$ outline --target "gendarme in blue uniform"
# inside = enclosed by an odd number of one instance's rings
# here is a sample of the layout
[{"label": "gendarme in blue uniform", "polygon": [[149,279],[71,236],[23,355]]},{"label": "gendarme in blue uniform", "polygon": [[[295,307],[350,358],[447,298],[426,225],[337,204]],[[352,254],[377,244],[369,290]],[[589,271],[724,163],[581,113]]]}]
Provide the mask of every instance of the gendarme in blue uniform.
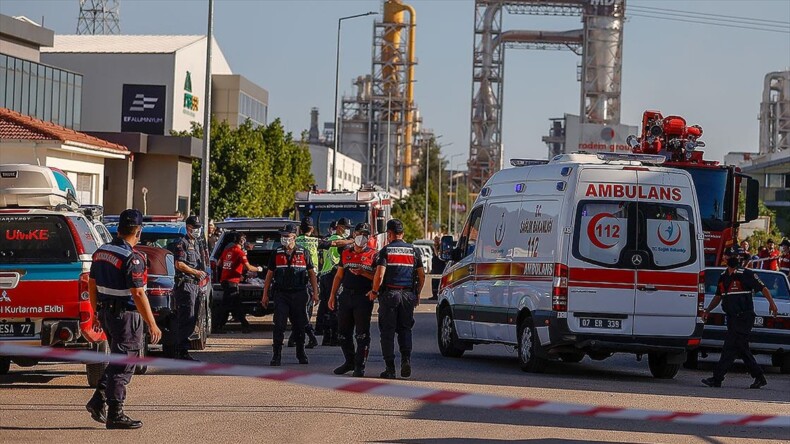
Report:
[{"label": "gendarme in blue uniform", "polygon": [[[136,251],[123,239],[117,238],[111,243],[103,245],[93,253],[90,278],[95,280],[98,294],[99,310],[99,320],[107,336],[112,353],[136,355],[143,345],[143,321],[141,316],[136,310],[130,289],[135,288],[144,288],[146,283],[146,258],[144,254]],[[109,365],[102,377],[97,388],[97,393],[104,391],[108,405],[122,405],[126,396],[126,386],[130,381],[134,371],[134,366],[121,366]]]},{"label": "gendarme in blue uniform", "polygon": [[[196,328],[197,316],[196,303],[199,292],[199,281],[195,276],[176,270],[176,285],[174,289],[174,294],[176,305],[176,320],[174,344],[175,357],[183,358],[188,355],[188,351],[190,347],[190,337]],[[191,268],[200,270],[204,269],[197,240],[187,235],[177,240],[171,247],[176,262],[182,262]],[[193,215],[187,221],[187,225],[199,227],[199,223]]]}]

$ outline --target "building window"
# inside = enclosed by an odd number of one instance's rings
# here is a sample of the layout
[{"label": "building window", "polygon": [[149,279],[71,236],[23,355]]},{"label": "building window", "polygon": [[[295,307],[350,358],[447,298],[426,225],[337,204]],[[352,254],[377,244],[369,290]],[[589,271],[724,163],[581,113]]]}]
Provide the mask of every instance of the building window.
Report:
[{"label": "building window", "polygon": [[790,176],[786,174],[766,173],[766,188],[785,188],[788,186],[787,181],[787,176]]},{"label": "building window", "polygon": [[239,105],[238,103],[239,122],[243,122],[249,119],[255,127],[259,126],[266,125],[266,105],[250,96],[242,92],[239,92]]},{"label": "building window", "polygon": [[82,204],[94,204],[93,193],[93,175],[87,174],[77,173],[77,180],[75,185],[77,197],[78,201]]},{"label": "building window", "polygon": [[178,196],[177,206],[177,210],[182,214],[189,214],[188,209],[188,197],[186,196]]}]

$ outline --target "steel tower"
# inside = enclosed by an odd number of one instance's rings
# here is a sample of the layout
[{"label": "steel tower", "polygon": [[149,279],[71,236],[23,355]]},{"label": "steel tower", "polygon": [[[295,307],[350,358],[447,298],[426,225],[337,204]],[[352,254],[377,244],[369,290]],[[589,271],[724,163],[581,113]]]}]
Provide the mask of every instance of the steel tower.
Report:
[{"label": "steel tower", "polygon": [[111,35],[120,34],[120,29],[119,0],[80,0],[80,10],[78,19],[77,32],[78,35]]}]

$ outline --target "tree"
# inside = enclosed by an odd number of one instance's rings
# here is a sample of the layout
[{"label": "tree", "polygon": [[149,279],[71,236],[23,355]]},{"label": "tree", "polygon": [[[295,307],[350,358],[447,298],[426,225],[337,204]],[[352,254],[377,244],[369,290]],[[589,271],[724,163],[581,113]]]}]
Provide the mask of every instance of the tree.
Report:
[{"label": "tree", "polygon": [[[306,188],[314,181],[310,172],[311,160],[307,147],[294,141],[290,133],[285,132],[279,119],[266,126],[254,127],[249,120],[234,130],[225,122],[212,121],[210,172],[209,217],[217,219],[233,216],[257,217],[278,216],[293,206],[295,192]],[[198,212],[200,199],[201,160],[196,158],[193,162],[192,193],[193,212]],[[193,122],[191,130],[175,134],[203,138],[202,126]]]}]

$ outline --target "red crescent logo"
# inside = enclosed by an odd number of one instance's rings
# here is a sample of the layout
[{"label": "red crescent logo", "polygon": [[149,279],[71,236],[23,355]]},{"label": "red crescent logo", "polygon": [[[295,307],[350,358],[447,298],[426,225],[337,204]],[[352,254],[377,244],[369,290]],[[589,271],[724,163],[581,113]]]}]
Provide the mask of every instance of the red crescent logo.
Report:
[{"label": "red crescent logo", "polygon": [[608,213],[600,213],[592,218],[588,224],[587,233],[590,240],[597,248],[604,249],[608,249],[613,247],[618,243],[616,242],[610,245],[602,243],[595,235],[595,227],[600,220],[606,217],[612,217],[615,215]]},{"label": "red crescent logo", "polygon": [[[673,240],[669,240],[664,238],[661,234],[661,226],[659,223],[659,227],[657,229],[657,234],[660,241],[664,244],[668,246],[672,246],[678,243],[680,239],[681,235],[681,232],[678,226],[678,233],[677,237]],[[671,223],[670,221],[670,225],[671,227]]]},{"label": "red crescent logo", "polygon": [[505,220],[504,218],[505,214],[503,211],[502,216],[502,218],[499,224],[497,225],[495,233],[495,244],[497,247],[501,245],[504,239],[505,227]]}]

